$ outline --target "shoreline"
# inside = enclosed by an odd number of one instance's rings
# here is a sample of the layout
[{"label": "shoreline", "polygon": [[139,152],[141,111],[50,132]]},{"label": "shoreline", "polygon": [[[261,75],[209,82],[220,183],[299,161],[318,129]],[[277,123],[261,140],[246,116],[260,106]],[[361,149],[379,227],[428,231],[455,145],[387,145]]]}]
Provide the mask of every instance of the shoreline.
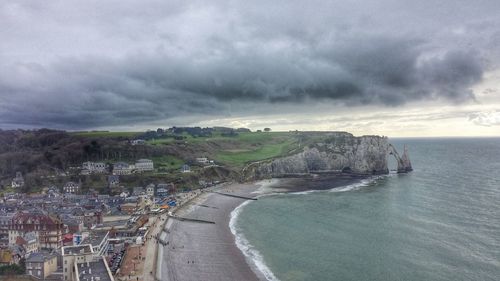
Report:
[{"label": "shoreline", "polygon": [[[210,192],[212,190],[201,192],[201,194],[177,209],[175,213],[178,216],[201,220],[214,221],[214,224],[178,220],[174,218],[169,218],[159,239],[165,242],[165,246],[159,245],[157,275],[157,280],[265,280],[249,266],[244,255],[235,244],[235,239],[229,228],[230,213],[246,199],[232,197]],[[215,188],[218,192],[252,197],[251,192],[257,190],[259,186],[252,183],[240,184],[235,183]]]},{"label": "shoreline", "polygon": [[319,190],[325,190],[357,184],[363,180],[358,178],[343,179],[327,177],[318,179],[309,179],[291,178],[264,180],[248,183],[231,183],[202,192],[181,206],[175,211],[176,215],[195,219],[212,221],[216,224],[210,224],[188,221],[182,221],[172,218],[168,218],[163,227],[160,238],[166,245],[158,244],[156,274],[157,280],[278,280],[264,263],[258,251],[252,249],[248,241],[236,231],[235,224],[239,211],[250,201],[240,198],[232,197],[210,192],[214,190],[224,193],[256,198],[281,193],[298,193]]}]

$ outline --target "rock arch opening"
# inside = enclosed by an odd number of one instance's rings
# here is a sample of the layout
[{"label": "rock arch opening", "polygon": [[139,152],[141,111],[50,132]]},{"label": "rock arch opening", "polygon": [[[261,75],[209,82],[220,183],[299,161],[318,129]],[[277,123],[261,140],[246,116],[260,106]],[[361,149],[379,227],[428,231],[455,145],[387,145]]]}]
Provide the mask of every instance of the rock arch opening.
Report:
[{"label": "rock arch opening", "polygon": [[388,167],[390,172],[392,167],[391,165],[391,161],[393,164],[395,160],[396,165],[396,169],[395,169],[397,173],[405,173],[409,172],[413,170],[411,164],[408,152],[407,147],[405,144],[403,154],[401,157],[395,148],[392,144],[389,144],[388,155]]}]

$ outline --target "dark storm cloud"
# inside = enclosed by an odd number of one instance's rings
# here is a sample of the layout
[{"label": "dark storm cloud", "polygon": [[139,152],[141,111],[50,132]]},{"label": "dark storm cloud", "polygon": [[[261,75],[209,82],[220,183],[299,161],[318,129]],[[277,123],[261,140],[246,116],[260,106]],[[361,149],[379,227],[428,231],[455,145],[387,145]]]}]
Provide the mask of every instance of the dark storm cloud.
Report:
[{"label": "dark storm cloud", "polygon": [[[480,82],[485,71],[495,66],[494,57],[488,50],[477,51],[483,46],[452,44],[436,36],[446,31],[432,32],[434,20],[413,21],[396,26],[401,21],[383,7],[367,4],[347,16],[343,12],[353,8],[334,2],[309,6],[300,1],[281,3],[248,5],[237,1],[227,5],[222,2],[188,4],[174,0],[167,4],[157,1],[143,7],[112,9],[115,3],[103,4],[103,9],[85,8],[83,12],[73,9],[70,4],[46,7],[37,4],[28,5],[4,5],[0,11],[6,16],[2,21],[13,29],[0,32],[7,47],[0,47],[0,125],[6,127],[27,125],[69,128],[89,128],[112,125],[123,125],[195,115],[251,114],[256,107],[277,111],[282,104],[300,105],[321,102],[332,104],[394,106],[427,99],[461,102],[474,99],[471,87]],[[14,35],[30,35],[29,26],[38,23],[47,38],[37,33],[23,41]],[[481,24],[474,22],[465,27],[473,29],[495,30],[494,19]],[[61,18],[62,11],[74,13],[74,18]],[[442,21],[456,23],[461,21],[450,16]],[[409,11],[403,8],[400,15],[405,16]],[[484,40],[484,46],[491,44],[491,40]],[[33,43],[33,47],[27,47],[23,42]]]}]

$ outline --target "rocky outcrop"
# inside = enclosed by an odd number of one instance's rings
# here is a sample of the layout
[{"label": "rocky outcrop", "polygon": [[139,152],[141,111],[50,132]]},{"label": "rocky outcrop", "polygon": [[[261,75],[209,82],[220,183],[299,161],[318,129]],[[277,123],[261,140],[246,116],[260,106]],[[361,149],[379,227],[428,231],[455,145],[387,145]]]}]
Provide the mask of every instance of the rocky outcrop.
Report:
[{"label": "rocky outcrop", "polygon": [[[251,164],[243,170],[243,175],[245,179],[257,179],[273,177],[280,177],[301,175],[313,173],[330,172],[341,172],[367,175],[388,173],[387,157],[390,152],[395,149],[390,145],[386,137],[374,136],[367,136],[355,137],[351,134],[347,133],[328,133],[317,139],[313,139],[303,146],[303,150],[299,153],[285,157]],[[398,163],[403,161],[398,159]]]},{"label": "rocky outcrop", "polygon": [[402,157],[401,157],[403,164],[404,171],[400,171],[403,172],[408,172],[413,171],[413,170],[409,156],[408,149],[406,145],[404,145],[404,151]]}]

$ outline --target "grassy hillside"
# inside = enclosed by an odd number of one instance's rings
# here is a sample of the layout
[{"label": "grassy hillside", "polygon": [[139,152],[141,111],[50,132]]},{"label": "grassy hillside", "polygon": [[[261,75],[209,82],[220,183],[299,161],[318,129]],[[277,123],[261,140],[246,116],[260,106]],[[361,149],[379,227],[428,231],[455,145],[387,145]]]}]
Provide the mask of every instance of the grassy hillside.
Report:
[{"label": "grassy hillside", "polygon": [[232,139],[223,138],[216,140],[222,143],[227,142],[237,142],[239,147],[235,148],[218,150],[216,154],[215,159],[220,162],[239,167],[249,163],[286,155],[297,147],[298,143],[296,137],[291,133],[286,132],[286,133],[281,132],[273,133],[269,132],[267,133],[244,133]]},{"label": "grassy hillside", "polygon": [[142,132],[120,132],[100,131],[81,131],[79,132],[71,132],[70,134],[72,135],[84,137],[95,138],[99,138],[103,137],[108,138],[116,138],[120,137],[125,138],[132,138],[140,134]]},{"label": "grassy hillside", "polygon": [[7,190],[11,180],[17,171],[22,173],[27,184],[23,191],[34,191],[50,185],[62,186],[67,181],[82,181],[85,186],[96,188],[106,185],[105,176],[80,176],[78,167],[85,161],[97,161],[112,164],[118,161],[132,163],[141,158],[153,159],[156,171],[130,177],[130,184],[141,184],[150,180],[173,178],[182,182],[185,175],[180,175],[180,167],[185,163],[191,164],[194,176],[188,181],[196,183],[196,175],[202,172],[202,167],[195,160],[199,157],[207,157],[223,168],[227,175],[239,172],[247,163],[283,156],[299,149],[301,135],[293,132],[239,132],[216,130],[203,136],[185,133],[186,132],[155,136],[148,139],[145,145],[133,145],[126,141],[135,138],[143,138],[152,132],[110,132],[106,131],[70,132],[43,129],[39,130],[22,130],[0,131],[0,189]]}]

